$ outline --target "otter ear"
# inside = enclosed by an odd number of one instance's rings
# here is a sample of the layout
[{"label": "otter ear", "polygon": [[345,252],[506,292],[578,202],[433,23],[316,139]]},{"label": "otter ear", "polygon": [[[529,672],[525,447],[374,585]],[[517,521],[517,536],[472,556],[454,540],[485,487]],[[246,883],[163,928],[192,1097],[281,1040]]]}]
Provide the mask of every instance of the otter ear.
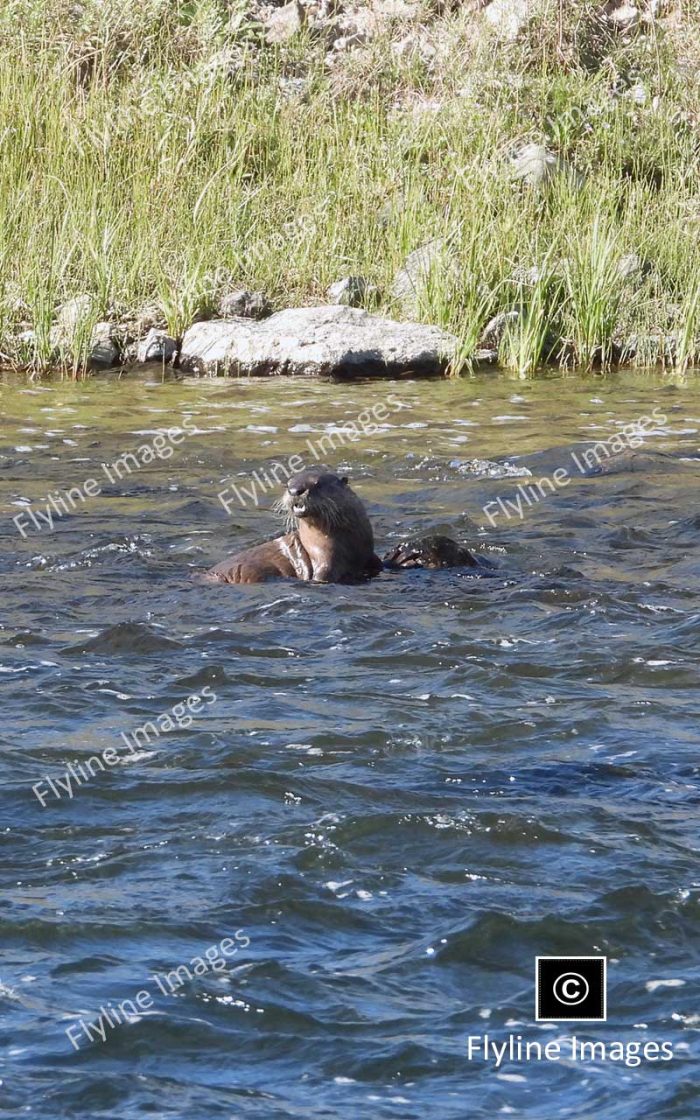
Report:
[{"label": "otter ear", "polygon": [[340,477],[340,479],[339,480],[342,486],[347,486],[349,481],[347,477]]}]

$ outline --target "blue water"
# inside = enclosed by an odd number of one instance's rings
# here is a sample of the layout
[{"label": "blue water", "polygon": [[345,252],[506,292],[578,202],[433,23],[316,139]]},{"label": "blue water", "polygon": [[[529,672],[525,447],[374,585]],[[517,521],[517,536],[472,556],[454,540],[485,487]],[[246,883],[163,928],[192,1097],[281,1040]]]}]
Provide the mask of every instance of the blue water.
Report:
[{"label": "blue water", "polygon": [[[0,466],[2,609],[0,633],[1,741],[0,1114],[14,1117],[383,1118],[545,1117],[688,1120],[698,1115],[700,924],[698,708],[700,609],[698,481],[700,390],[697,380],[634,376],[514,382],[492,376],[461,382],[329,386],[297,382],[163,382],[155,379],[3,386]],[[488,579],[464,571],[388,573],[366,586],[211,587],[191,582],[190,573],[277,531],[270,494],[227,517],[216,494],[385,398],[391,389],[409,406],[328,460],[347,473],[371,512],[380,551],[412,529],[450,530],[497,563]],[[533,974],[537,955],[608,957],[608,1023],[536,1023]],[[467,1038],[487,1032],[492,1039],[666,1042],[674,1048],[671,1061],[489,1062],[467,1059]],[[197,429],[167,457],[141,466],[47,527],[20,535],[11,518],[94,475],[119,456],[186,418]],[[552,472],[658,405],[666,421],[652,425],[643,442],[516,515],[488,525],[482,506]],[[120,761],[58,798],[46,783],[111,746]],[[79,1026],[145,991],[152,1003],[128,1024],[102,1025],[104,1041]],[[156,980],[184,964],[192,975],[164,995]],[[157,731],[131,751],[125,741],[150,719]],[[172,717],[173,707],[200,696],[192,721]],[[219,971],[221,941],[235,938],[235,952]],[[192,969],[208,950],[217,967]]]}]

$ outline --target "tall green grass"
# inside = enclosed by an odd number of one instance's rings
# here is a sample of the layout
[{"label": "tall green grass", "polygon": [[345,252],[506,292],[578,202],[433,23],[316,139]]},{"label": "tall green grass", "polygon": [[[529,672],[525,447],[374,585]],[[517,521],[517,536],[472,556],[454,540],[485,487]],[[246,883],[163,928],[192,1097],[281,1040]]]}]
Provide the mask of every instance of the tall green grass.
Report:
[{"label": "tall green grass", "polygon": [[[682,77],[672,45],[659,34],[599,44],[587,3],[566,5],[566,26],[558,28],[561,6],[553,3],[551,20],[514,48],[475,35],[472,16],[421,12],[416,41],[438,44],[429,64],[414,51],[405,60],[392,48],[407,28],[394,27],[329,71],[324,43],[307,34],[285,48],[265,49],[244,8],[220,0],[5,0],[0,24],[0,362],[45,369],[61,361],[74,371],[86,362],[93,324],[107,315],[127,326],[144,304],[158,303],[171,332],[179,335],[195,317],[212,313],[227,283],[265,289],[277,306],[324,301],[327,285],[348,273],[365,275],[384,295],[379,310],[395,314],[390,285],[406,253],[430,238],[443,238],[450,247],[443,268],[432,271],[418,313],[456,333],[461,360],[468,366],[486,321],[499,310],[520,310],[519,326],[504,339],[500,357],[523,376],[544,360],[576,361],[591,369],[610,364],[619,337],[659,335],[676,326],[682,362],[696,361],[691,343],[697,333],[698,301],[687,271],[700,230],[700,160],[694,122],[700,119],[700,88],[692,76]],[[508,156],[515,140],[544,141],[588,177],[584,190],[563,184],[542,197],[513,181]],[[80,293],[90,294],[92,311],[70,347],[57,348],[54,325],[58,306]],[[619,260],[632,252],[650,262],[639,282],[620,276]],[[634,79],[649,85],[649,101],[640,105],[625,92]],[[685,45],[700,39],[700,15],[688,11]],[[517,278],[534,267],[548,278],[527,290]],[[440,110],[419,111],[424,98],[438,99]],[[28,328],[35,332],[34,346],[21,339]]]},{"label": "tall green grass", "polygon": [[559,331],[556,327],[557,318],[562,302],[563,279],[552,269],[551,261],[546,257],[532,284],[518,283],[516,297],[510,302],[517,317],[507,326],[499,348],[499,358],[504,367],[513,371],[522,379],[534,374],[542,364],[553,356],[558,344]]}]

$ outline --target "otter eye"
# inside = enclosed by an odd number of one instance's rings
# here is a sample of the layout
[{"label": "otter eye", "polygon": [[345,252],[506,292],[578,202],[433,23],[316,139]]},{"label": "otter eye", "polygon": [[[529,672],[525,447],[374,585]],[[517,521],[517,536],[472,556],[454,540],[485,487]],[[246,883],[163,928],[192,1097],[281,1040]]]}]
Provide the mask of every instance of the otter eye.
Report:
[{"label": "otter eye", "polygon": [[349,481],[347,477],[341,477],[340,480],[339,480],[342,486],[347,486]]}]

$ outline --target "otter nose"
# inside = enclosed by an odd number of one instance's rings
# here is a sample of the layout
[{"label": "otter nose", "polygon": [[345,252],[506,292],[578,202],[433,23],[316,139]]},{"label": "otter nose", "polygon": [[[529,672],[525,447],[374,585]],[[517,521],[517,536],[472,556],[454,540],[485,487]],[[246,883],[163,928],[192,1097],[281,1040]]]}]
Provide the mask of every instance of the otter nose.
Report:
[{"label": "otter nose", "polygon": [[301,483],[290,483],[288,486],[288,490],[290,494],[294,497],[299,497],[306,493],[309,487]]}]

